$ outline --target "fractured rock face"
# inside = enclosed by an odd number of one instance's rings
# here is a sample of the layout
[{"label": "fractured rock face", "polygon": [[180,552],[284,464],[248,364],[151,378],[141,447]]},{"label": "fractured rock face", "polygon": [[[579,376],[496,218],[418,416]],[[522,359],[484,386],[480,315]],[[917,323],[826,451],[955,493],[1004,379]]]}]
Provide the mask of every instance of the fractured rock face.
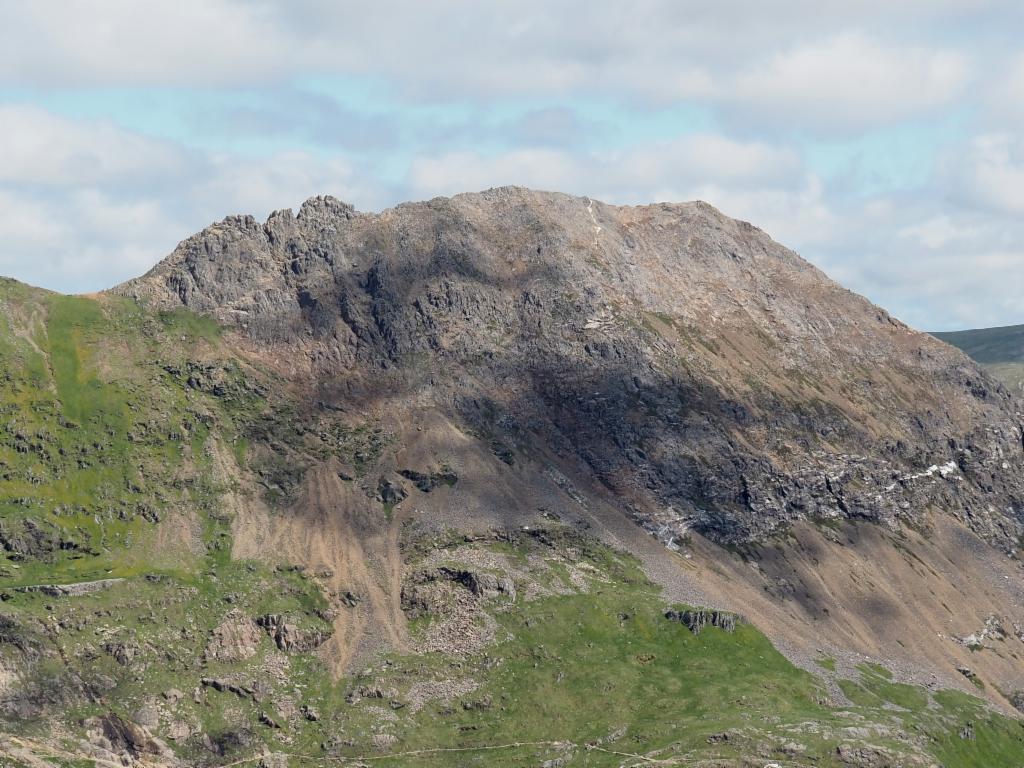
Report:
[{"label": "fractured rock face", "polygon": [[266,631],[274,641],[279,650],[289,652],[302,652],[314,650],[325,643],[331,637],[332,631],[328,629],[318,630],[302,630],[297,625],[288,622],[282,615],[271,614],[258,618],[256,623]]},{"label": "fractured rock face", "polygon": [[144,727],[124,719],[113,713],[109,713],[98,717],[91,718],[84,723],[87,735],[96,757],[110,759],[123,764],[130,765],[153,758],[174,759],[173,753],[165,744],[155,737]]},{"label": "fractured rock face", "polygon": [[128,666],[131,664],[139,650],[138,645],[131,641],[125,642],[116,642],[112,641],[107,643],[103,646],[104,650],[121,666]]},{"label": "fractured rock face", "polygon": [[404,469],[399,473],[404,477],[412,482],[421,491],[425,493],[429,493],[441,485],[453,485],[457,482],[458,478],[456,474],[450,470],[444,470],[437,472],[424,473],[408,469]]},{"label": "fractured rock face", "polygon": [[959,643],[972,650],[977,650],[986,647],[986,640],[1003,640],[1008,636],[998,616],[993,615],[987,617],[983,628],[979,631],[961,638],[953,638]]}]

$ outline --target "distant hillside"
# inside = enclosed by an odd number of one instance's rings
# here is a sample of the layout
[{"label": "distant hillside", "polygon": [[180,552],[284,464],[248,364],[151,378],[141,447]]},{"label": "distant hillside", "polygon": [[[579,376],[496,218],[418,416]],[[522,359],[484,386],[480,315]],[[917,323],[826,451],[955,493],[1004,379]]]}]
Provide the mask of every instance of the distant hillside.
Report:
[{"label": "distant hillside", "polygon": [[995,376],[1008,386],[1015,390],[1024,390],[1024,325],[1010,326],[949,332],[936,332],[934,336],[961,349],[975,360],[983,365]]}]

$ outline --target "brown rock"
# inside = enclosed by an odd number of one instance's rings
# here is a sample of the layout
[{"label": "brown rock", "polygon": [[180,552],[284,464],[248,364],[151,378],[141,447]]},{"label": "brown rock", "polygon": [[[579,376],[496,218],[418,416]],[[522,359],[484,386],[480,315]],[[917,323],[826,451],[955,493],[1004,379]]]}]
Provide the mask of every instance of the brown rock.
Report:
[{"label": "brown rock", "polygon": [[212,632],[204,654],[205,658],[210,661],[221,661],[234,662],[246,660],[256,655],[263,634],[258,626],[250,619],[236,615],[230,615],[227,619],[215,628]]}]

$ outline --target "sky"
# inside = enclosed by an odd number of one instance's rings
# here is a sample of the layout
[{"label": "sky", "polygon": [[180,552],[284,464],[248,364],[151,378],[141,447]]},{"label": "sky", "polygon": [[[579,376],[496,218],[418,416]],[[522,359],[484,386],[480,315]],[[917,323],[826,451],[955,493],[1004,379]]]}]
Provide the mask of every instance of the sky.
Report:
[{"label": "sky", "polygon": [[668,0],[349,2],[342,0],[37,0],[0,0],[0,274],[63,292],[93,292],[145,272],[190,234],[232,213],[259,216],[328,193],[370,212],[402,202],[514,184],[585,195],[616,204],[702,199],[763,229],[838,280],[918,328],[940,330],[1024,323],[1024,5],[1017,0]]}]

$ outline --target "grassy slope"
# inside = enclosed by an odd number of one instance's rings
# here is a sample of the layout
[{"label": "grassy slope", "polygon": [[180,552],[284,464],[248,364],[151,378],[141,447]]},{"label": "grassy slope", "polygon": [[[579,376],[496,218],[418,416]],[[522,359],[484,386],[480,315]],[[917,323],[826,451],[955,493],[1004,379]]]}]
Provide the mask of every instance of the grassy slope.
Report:
[{"label": "grassy slope", "polygon": [[[497,641],[475,653],[454,657],[441,654],[394,655],[351,679],[333,682],[315,655],[289,654],[283,678],[267,677],[262,666],[277,653],[267,638],[254,659],[236,663],[199,661],[209,632],[232,607],[250,616],[271,610],[310,616],[323,605],[314,583],[297,573],[269,571],[258,563],[213,563],[204,575],[160,574],[160,580],[135,578],[107,592],[58,603],[38,594],[16,595],[3,610],[23,619],[33,616],[71,625],[111,610],[112,620],[91,620],[55,639],[66,658],[94,646],[97,628],[116,626],[115,640],[133,639],[141,648],[132,669],[146,668],[140,677],[102,653],[81,666],[84,678],[116,680],[99,703],[70,699],[55,704],[69,722],[112,710],[128,718],[172,687],[187,695],[167,711],[209,734],[225,753],[213,758],[193,737],[178,746],[189,764],[217,764],[242,759],[266,748],[293,756],[292,765],[319,765],[323,758],[374,756],[375,764],[398,766],[521,766],[561,758],[565,765],[618,766],[626,754],[681,759],[686,766],[704,760],[774,759],[788,765],[840,766],[839,745],[884,750],[892,759],[930,753],[947,766],[1017,766],[1024,752],[1024,732],[1019,723],[990,712],[979,700],[954,691],[935,693],[892,682],[884,669],[864,666],[860,679],[841,683],[855,705],[841,708],[826,705],[821,681],[787,662],[754,627],[742,626],[731,634],[711,627],[698,635],[664,617],[665,604],[631,559],[591,544],[584,553],[520,540],[513,549],[522,559],[542,557],[553,567],[533,575],[567,591],[571,583],[561,568],[567,560],[592,566],[588,590],[509,604],[498,597],[489,605],[498,623]],[[481,687],[452,701],[433,701],[414,714],[406,706],[413,683],[451,678],[476,680]],[[269,688],[260,702],[206,689],[196,701],[191,697],[200,677],[217,676],[248,683],[261,678]],[[320,721],[281,717],[284,701],[316,708]],[[50,690],[60,689],[63,671],[43,668],[38,684]],[[365,698],[353,704],[345,696],[362,687],[385,690],[385,699]],[[44,735],[43,721],[36,717],[15,725],[26,736]],[[287,725],[279,731],[259,724],[261,713]],[[385,750],[374,747],[375,734],[394,738]],[[387,759],[386,752],[424,752]],[[973,738],[960,738],[969,725]]]},{"label": "grassy slope", "polygon": [[1011,326],[950,332],[937,332],[932,335],[959,348],[975,360],[985,366],[998,379],[1011,388],[1018,389],[1024,384],[1024,325]]},{"label": "grassy slope", "polygon": [[[146,518],[157,519],[164,504],[156,488],[146,488],[145,476],[155,476],[157,466],[172,470],[181,463],[181,444],[170,437],[186,421],[182,394],[142,379],[143,369],[131,368],[132,359],[144,357],[149,345],[128,329],[138,321],[137,310],[125,304],[102,311],[97,302],[58,296],[34,297],[14,286],[6,294],[6,327],[0,337],[0,358],[8,380],[0,396],[0,409],[8,418],[0,427],[0,458],[6,473],[0,493],[0,510],[9,532],[17,532],[19,520],[30,519],[61,544],[42,556],[11,557],[7,568],[16,583],[36,583],[38,579],[73,580],[131,573],[138,567],[124,553],[148,527]],[[142,426],[149,432],[146,438],[130,443],[129,436]],[[113,368],[100,378],[101,365],[128,364],[122,369]],[[12,326],[20,324],[22,336],[14,336]]]},{"label": "grassy slope", "polygon": [[[0,521],[8,541],[35,541],[38,552],[0,552],[0,656],[10,668],[30,668],[25,685],[37,710],[9,719],[5,727],[27,738],[46,739],[55,720],[74,735],[81,719],[113,710],[127,719],[154,705],[162,712],[158,736],[175,720],[196,733],[173,744],[188,764],[224,764],[270,749],[293,756],[293,765],[322,765],[321,758],[373,754],[378,765],[522,765],[562,759],[565,765],[609,766],[641,761],[625,755],[652,753],[683,760],[769,758],[786,765],[838,765],[837,746],[870,744],[896,755],[928,752],[948,766],[1019,765],[1024,754],[1020,724],[989,712],[980,701],[953,691],[936,694],[890,682],[883,670],[865,668],[859,680],[842,683],[855,706],[840,709],[826,705],[820,680],[792,666],[752,627],[694,634],[663,616],[665,604],[631,559],[577,537],[515,538],[510,544],[479,544],[513,558],[553,595],[508,603],[500,598],[485,603],[497,626],[495,643],[467,655],[395,655],[355,678],[332,681],[315,654],[279,652],[265,635],[254,658],[232,662],[202,660],[211,631],[232,612],[248,618],[278,612],[305,629],[323,628],[324,597],[314,578],[297,571],[229,560],[230,536],[210,446],[220,440],[267,478],[269,498],[287,493],[293,454],[266,445],[304,446],[308,453],[373,451],[372,430],[317,426],[315,446],[288,411],[272,412],[258,391],[241,384],[243,377],[208,321],[185,314],[149,316],[128,302],[58,297],[4,282],[0,286],[0,360],[5,381],[0,396]],[[199,521],[200,546],[168,554],[155,544],[156,520],[189,513]],[[64,600],[13,590],[17,585],[75,581],[112,575],[126,579],[107,591]],[[469,678],[480,687],[449,702],[433,700],[416,713],[408,705],[415,682]],[[221,677],[267,689],[255,699],[201,688],[201,677]],[[221,372],[219,393],[190,380],[188,355]],[[394,692],[394,701],[346,698],[366,685]],[[130,664],[119,665],[111,648],[130,645],[135,655]],[[588,565],[585,589],[569,577],[569,567]],[[304,704],[321,713],[316,722],[293,713]],[[43,544],[27,535],[26,523],[44,529]],[[175,687],[186,696],[172,705],[162,695]],[[280,730],[259,723],[260,713],[284,724]],[[428,632],[432,622],[420,620],[415,631]],[[516,741],[536,745],[489,749]],[[221,750],[214,756],[201,733]],[[969,722],[973,738],[960,738]],[[415,749],[422,754],[385,757]]]}]

